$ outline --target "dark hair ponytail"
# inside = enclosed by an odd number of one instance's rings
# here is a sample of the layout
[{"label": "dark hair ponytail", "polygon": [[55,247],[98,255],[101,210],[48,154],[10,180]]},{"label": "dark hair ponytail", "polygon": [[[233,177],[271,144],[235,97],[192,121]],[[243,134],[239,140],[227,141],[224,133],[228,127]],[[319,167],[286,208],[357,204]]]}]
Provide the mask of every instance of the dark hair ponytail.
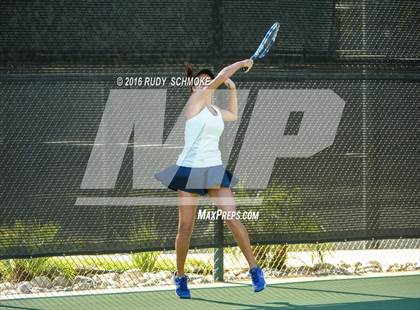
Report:
[{"label": "dark hair ponytail", "polygon": [[214,74],[211,70],[205,69],[203,69],[199,71],[195,74],[193,72],[194,65],[190,63],[185,63],[187,77],[191,78],[199,76],[200,74],[204,74],[208,75],[211,79],[214,79],[215,78]]},{"label": "dark hair ponytail", "polygon": [[186,73],[188,78],[192,78],[193,76],[193,69],[194,65],[190,63],[185,63]]}]

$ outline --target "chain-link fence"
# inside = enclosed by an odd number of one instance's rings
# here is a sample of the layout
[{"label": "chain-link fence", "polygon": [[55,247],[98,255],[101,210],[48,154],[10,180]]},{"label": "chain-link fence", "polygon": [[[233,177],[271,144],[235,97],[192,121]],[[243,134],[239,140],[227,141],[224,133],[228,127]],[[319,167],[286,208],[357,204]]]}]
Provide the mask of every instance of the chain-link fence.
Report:
[{"label": "chain-link fence", "polygon": [[[0,261],[0,295],[5,298],[13,298],[19,296],[54,296],[64,292],[94,292],[98,293],[130,291],[144,291],[172,287],[172,274],[176,268],[174,251],[151,251],[153,252],[121,253],[106,255],[86,255],[45,257],[21,259],[8,259]],[[350,278],[355,276],[395,274],[409,274],[420,270],[420,239],[387,239],[385,240],[355,241],[324,243],[257,245],[252,247],[258,263],[263,267],[268,283],[298,279],[315,279],[331,277],[336,278]],[[238,247],[227,247],[221,252],[216,249],[203,249],[191,250],[187,258],[185,267],[193,287],[204,287],[223,279],[227,283],[248,283],[250,279],[247,264]],[[222,268],[222,279],[218,268]]]}]

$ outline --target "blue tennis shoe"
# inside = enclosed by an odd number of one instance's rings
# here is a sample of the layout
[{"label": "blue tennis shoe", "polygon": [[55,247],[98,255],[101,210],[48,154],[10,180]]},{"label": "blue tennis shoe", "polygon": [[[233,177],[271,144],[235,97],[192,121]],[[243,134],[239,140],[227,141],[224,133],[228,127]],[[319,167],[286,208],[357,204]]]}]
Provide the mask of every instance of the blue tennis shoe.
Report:
[{"label": "blue tennis shoe", "polygon": [[176,291],[175,289],[176,294],[179,298],[188,299],[191,297],[190,292],[190,291],[188,288],[187,281],[188,283],[188,276],[186,275],[179,277],[175,271],[173,278],[174,283],[176,287]]},{"label": "blue tennis shoe", "polygon": [[250,273],[252,280],[252,284],[254,291],[255,292],[259,292],[263,290],[266,286],[266,281],[265,283],[264,275],[262,269],[258,266],[256,266],[250,269]]}]

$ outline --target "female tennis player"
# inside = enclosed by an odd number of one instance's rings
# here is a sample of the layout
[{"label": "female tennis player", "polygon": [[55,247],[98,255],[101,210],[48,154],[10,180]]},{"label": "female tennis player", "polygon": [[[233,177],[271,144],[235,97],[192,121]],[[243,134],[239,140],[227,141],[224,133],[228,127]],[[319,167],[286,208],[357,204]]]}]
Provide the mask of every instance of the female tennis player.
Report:
[{"label": "female tennis player", "polygon": [[[196,211],[199,197],[208,194],[218,208],[225,212],[231,212],[237,210],[230,186],[235,185],[239,180],[229,171],[223,168],[219,146],[219,139],[224,129],[224,122],[237,120],[237,96],[235,83],[229,78],[242,68],[249,72],[253,64],[253,60],[248,59],[236,62],[222,69],[215,78],[211,70],[201,70],[193,76],[192,65],[188,65],[187,72],[188,77],[197,78],[205,83],[199,83],[192,86],[192,93],[185,107],[186,124],[185,129],[185,142],[184,147],[175,164],[155,174],[156,178],[164,185],[177,192],[179,208],[179,220],[175,246],[177,270],[174,274],[174,281],[176,288],[176,295],[181,298],[190,298],[190,291],[187,284],[188,278],[184,271],[184,266],[195,221]],[[247,230],[239,219],[230,219],[225,221],[235,238],[249,265],[253,288],[256,293],[263,290],[266,285],[262,270],[257,264],[252,251]],[[224,83],[229,90],[229,103],[227,109],[222,109],[212,104],[213,91]]]}]

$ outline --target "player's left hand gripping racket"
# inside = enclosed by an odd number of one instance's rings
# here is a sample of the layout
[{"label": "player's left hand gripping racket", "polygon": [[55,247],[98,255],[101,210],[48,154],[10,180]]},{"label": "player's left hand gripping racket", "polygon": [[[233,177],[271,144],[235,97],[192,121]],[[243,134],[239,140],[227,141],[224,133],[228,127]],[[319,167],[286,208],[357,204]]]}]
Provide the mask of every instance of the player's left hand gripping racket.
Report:
[{"label": "player's left hand gripping racket", "polygon": [[[266,56],[269,51],[273,45],[276,39],[276,38],[280,25],[278,22],[275,22],[266,33],[258,48],[255,52],[250,58],[254,61],[257,59],[260,59]],[[246,71],[248,69],[244,68],[243,67],[243,71]]]}]

